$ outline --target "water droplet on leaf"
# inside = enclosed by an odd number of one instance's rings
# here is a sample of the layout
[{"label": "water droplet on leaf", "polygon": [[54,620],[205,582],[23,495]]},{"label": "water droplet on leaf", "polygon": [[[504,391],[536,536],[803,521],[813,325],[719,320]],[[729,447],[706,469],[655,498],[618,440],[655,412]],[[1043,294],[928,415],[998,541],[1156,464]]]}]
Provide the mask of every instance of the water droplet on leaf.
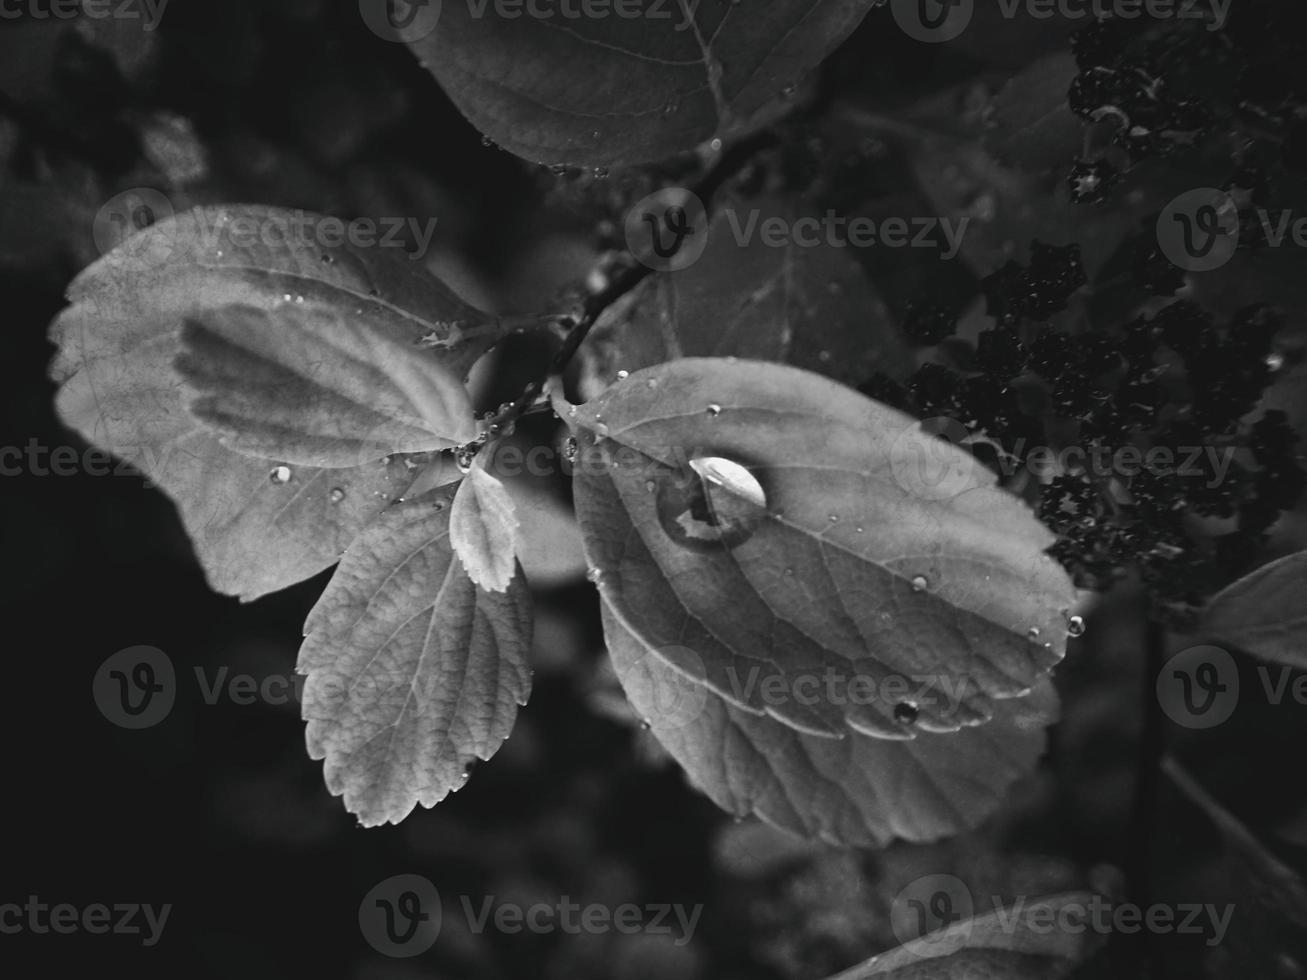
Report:
[{"label": "water droplet on leaf", "polygon": [[1073,616],[1068,620],[1067,629],[1068,635],[1072,637],[1082,637],[1086,631],[1086,625],[1084,619],[1079,616]]},{"label": "water droplet on leaf", "polygon": [[929,584],[928,580],[925,576],[917,575],[911,581],[912,588],[914,592],[922,592],[926,590]]},{"label": "water droplet on leaf", "polygon": [[328,497],[331,503],[336,504],[343,502],[346,496],[346,492],[341,487],[335,487],[330,490]]},{"label": "water droplet on leaf", "polygon": [[275,485],[283,485],[291,481],[293,473],[290,467],[282,465],[274,468],[270,473],[269,478],[271,483]]},{"label": "water droplet on leaf", "polygon": [[919,711],[916,705],[909,702],[905,701],[897,704],[894,709],[893,713],[895,719],[902,724],[909,725],[913,723],[917,719]]},{"label": "water droplet on leaf", "polygon": [[766,492],[751,471],[736,461],[719,457],[696,457],[690,461],[688,470],[668,470],[655,479],[656,506],[659,523],[672,539],[687,547],[703,550],[737,547],[752,537],[767,516]]}]

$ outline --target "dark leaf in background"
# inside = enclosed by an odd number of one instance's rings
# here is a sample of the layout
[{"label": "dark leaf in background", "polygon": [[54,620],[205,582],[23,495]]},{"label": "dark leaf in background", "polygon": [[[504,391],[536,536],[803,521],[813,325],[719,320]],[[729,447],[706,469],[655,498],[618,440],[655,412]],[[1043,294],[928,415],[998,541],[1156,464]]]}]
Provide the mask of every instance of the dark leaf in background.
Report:
[{"label": "dark leaf in background", "polygon": [[738,136],[786,108],[787,90],[799,84],[863,19],[871,0],[771,0],[763,3],[640,3],[640,16],[618,15],[616,4],[608,16],[580,18],[476,16],[473,5],[445,3],[431,32],[410,42],[413,50],[475,126],[502,147],[533,162],[608,168],[654,161],[688,150],[709,138]]}]

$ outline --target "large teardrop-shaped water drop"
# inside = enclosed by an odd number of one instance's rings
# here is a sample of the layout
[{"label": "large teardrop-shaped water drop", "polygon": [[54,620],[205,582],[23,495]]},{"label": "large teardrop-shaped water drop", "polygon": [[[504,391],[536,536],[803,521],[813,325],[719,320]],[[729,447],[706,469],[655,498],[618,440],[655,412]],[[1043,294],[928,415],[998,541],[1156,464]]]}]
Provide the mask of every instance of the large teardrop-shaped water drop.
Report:
[{"label": "large teardrop-shaped water drop", "polygon": [[687,547],[704,550],[737,547],[753,536],[767,515],[767,499],[764,489],[750,469],[738,462],[721,457],[701,456],[690,460],[687,469],[666,471],[656,481],[656,504],[659,523],[672,539]]}]

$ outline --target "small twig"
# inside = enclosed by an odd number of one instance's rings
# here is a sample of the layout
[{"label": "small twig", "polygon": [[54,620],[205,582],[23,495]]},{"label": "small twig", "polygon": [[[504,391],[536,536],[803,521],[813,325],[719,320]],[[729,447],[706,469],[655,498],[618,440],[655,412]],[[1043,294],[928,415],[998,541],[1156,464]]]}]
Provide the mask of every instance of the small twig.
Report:
[{"label": "small twig", "polygon": [[[1127,885],[1131,900],[1141,908],[1148,908],[1151,901],[1151,876],[1160,766],[1165,752],[1165,721],[1156,691],[1156,680],[1164,666],[1166,647],[1166,629],[1150,607],[1145,621],[1145,660],[1141,687],[1142,701],[1142,722],[1138,747],[1135,793],[1130,828],[1131,837],[1127,865]],[[1160,976],[1158,951],[1147,929],[1140,932],[1143,953],[1149,976]]]},{"label": "small twig", "polygon": [[[475,455],[492,440],[510,429],[544,393],[548,379],[552,376],[561,376],[602,315],[653,273],[653,268],[632,260],[598,292],[587,297],[575,322],[540,377],[530,382],[518,397],[489,420],[485,430],[476,441],[458,450],[463,456]],[[737,173],[759,152],[776,142],[773,135],[765,133],[741,141],[722,154],[718,161],[691,190],[704,204],[710,214],[712,199],[724,184]]]}]

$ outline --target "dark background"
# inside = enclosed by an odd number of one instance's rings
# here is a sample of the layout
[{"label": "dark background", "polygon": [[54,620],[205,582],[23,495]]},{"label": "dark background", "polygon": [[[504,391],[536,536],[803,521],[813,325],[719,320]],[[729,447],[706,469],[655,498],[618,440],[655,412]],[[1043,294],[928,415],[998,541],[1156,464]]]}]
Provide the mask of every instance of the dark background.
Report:
[{"label": "dark background", "polygon": [[[691,789],[620,712],[620,697],[604,674],[594,592],[568,567],[538,594],[535,691],[509,742],[455,797],[396,826],[362,831],[322,786],[320,764],[307,759],[296,706],[204,704],[191,667],[263,676],[292,673],[302,623],[328,576],[245,606],[208,590],[170,503],[138,477],[80,475],[0,477],[5,645],[0,730],[4,750],[0,901],[172,903],[172,914],[155,949],[130,936],[0,936],[0,965],[10,977],[90,968],[142,976],[259,977],[821,977],[893,943],[885,913],[897,888],[916,875],[947,870],[1005,895],[1053,891],[1111,878],[1137,838],[1129,823],[1142,674],[1142,612],[1126,588],[1097,614],[1058,681],[1069,705],[1048,762],[981,831],[940,845],[862,854],[802,846],[727,817]],[[438,261],[470,298],[496,310],[530,309],[584,269],[597,240],[589,214],[551,196],[556,177],[485,145],[408,53],[367,33],[350,3],[173,0],[145,56],[124,36],[85,35],[65,24],[0,23],[0,318],[7,328],[0,382],[5,446],[84,447],[55,420],[45,331],[73,274],[95,256],[90,228],[98,206],[127,187],[171,185],[178,202],[263,202],[336,214],[439,216]],[[385,960],[366,945],[356,923],[359,901],[384,877],[411,871],[431,878],[450,904],[460,893],[530,903],[567,894],[579,902],[703,902],[707,907],[692,945],[616,936],[478,936],[457,927],[447,904],[444,935],[432,952],[412,961]],[[1176,736],[1178,748],[1215,794],[1299,867],[1307,840],[1301,783],[1302,714],[1251,707],[1216,735]],[[141,643],[165,650],[179,671],[179,701],[163,724],[135,733],[108,723],[91,700],[91,678],[106,656]],[[836,64],[860,66],[893,97],[975,69],[970,57],[887,40],[875,21],[852,38]],[[1203,872],[1225,875],[1212,827],[1164,789],[1153,853],[1162,886],[1182,895]],[[524,344],[507,352],[492,405],[539,365],[540,350]],[[201,177],[177,180],[195,146],[206,158]],[[1198,953],[1177,947],[1172,961],[1192,967]],[[528,436],[551,441],[557,434],[539,425]]]}]

